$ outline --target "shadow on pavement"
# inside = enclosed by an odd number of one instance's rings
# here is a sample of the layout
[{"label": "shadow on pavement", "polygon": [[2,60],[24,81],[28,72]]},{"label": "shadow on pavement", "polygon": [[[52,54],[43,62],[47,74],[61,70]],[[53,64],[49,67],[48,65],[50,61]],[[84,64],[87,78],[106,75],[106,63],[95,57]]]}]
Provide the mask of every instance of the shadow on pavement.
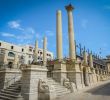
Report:
[{"label": "shadow on pavement", "polygon": [[99,86],[95,88],[91,89],[85,92],[87,93],[91,93],[93,95],[97,95],[110,96],[110,83],[106,83],[108,84],[105,84],[101,86]]}]

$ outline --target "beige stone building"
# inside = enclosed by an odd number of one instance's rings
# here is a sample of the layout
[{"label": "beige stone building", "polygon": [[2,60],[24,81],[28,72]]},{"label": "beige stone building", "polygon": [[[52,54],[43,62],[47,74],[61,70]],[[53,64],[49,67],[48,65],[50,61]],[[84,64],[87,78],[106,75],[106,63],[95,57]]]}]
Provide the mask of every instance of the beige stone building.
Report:
[{"label": "beige stone building", "polygon": [[[10,43],[2,41],[0,41],[0,65],[9,65],[11,68],[11,65],[15,65],[26,64],[31,64],[33,60],[34,57],[33,56],[35,49],[34,51],[34,47],[28,45],[22,46],[17,45]],[[39,48],[38,49],[38,61],[43,61],[43,49]],[[53,58],[53,53],[49,51],[47,51],[46,56],[47,60],[52,60]]]}]

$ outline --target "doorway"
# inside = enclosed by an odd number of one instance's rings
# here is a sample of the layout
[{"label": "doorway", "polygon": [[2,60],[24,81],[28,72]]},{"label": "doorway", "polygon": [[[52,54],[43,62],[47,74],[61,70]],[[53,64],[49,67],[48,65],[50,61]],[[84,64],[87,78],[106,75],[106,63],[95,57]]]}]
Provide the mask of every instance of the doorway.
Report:
[{"label": "doorway", "polygon": [[11,68],[9,69],[13,68],[13,62],[9,62],[8,64],[8,68]]}]

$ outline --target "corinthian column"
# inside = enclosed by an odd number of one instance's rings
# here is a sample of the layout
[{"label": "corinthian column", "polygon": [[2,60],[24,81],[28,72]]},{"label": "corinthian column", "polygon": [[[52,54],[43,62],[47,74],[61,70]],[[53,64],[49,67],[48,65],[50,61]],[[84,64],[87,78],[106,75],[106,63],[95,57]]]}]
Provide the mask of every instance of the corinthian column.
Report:
[{"label": "corinthian column", "polygon": [[74,32],[73,19],[72,11],[74,8],[71,4],[65,7],[67,11],[68,15],[68,28],[69,42],[69,56],[71,60],[75,60],[76,59],[75,46],[74,36]]},{"label": "corinthian column", "polygon": [[47,39],[48,38],[44,37],[43,42],[43,65],[46,66],[47,59],[46,55],[47,47]]},{"label": "corinthian column", "polygon": [[57,59],[59,60],[63,59],[62,54],[62,22],[61,11],[59,10],[58,9],[57,13],[56,17],[57,15],[57,19],[56,22],[57,20],[56,25],[56,41],[57,43],[56,42],[57,46],[57,51],[56,49],[57,53]]}]

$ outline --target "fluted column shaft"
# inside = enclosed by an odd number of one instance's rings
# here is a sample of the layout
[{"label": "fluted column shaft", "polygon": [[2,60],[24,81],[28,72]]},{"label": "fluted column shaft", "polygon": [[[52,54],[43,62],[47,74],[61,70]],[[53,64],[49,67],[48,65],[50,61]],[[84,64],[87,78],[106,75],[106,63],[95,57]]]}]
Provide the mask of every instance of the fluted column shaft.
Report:
[{"label": "fluted column shaft", "polygon": [[62,20],[61,11],[59,10],[58,9],[57,13],[56,17],[57,16],[56,29],[56,40],[57,44],[56,42],[57,46],[57,51],[56,49],[57,53],[57,59],[59,60],[63,59],[62,52]]},{"label": "fluted column shaft", "polygon": [[46,66],[47,59],[46,55],[47,47],[47,39],[48,38],[44,37],[43,42],[43,65]]}]

